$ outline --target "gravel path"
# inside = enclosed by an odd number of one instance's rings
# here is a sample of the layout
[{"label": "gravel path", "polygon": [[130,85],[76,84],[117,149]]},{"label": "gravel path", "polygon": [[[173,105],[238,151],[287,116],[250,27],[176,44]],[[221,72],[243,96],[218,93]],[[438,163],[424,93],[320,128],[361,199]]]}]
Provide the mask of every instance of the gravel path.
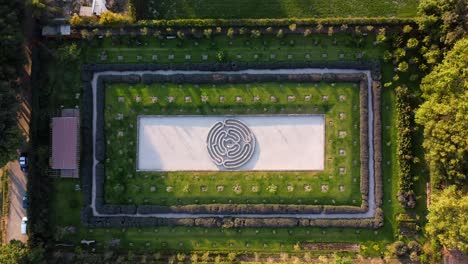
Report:
[{"label": "gravel path", "polygon": [[6,242],[13,240],[19,240],[26,243],[28,239],[28,236],[24,234],[21,234],[21,223],[23,217],[27,216],[26,210],[23,207],[22,201],[23,197],[26,192],[27,179],[25,175],[21,170],[18,161],[10,162],[8,171],[11,183],[10,188],[10,205],[9,212],[6,229]]},{"label": "gravel path", "polygon": [[[147,71],[111,71],[101,72],[94,74],[92,82],[93,96],[93,142],[95,142],[96,134],[96,116],[97,110],[96,103],[97,78],[102,75],[127,75],[132,74],[136,75],[151,74],[167,75],[182,74],[190,75],[201,74],[270,74],[274,75],[281,74],[311,74],[316,73],[320,74],[329,73],[342,73],[347,74],[362,73],[367,75],[368,79],[368,117],[369,129],[368,133],[369,157],[369,209],[366,213],[348,214],[249,214],[198,214],[176,213],[152,214],[101,214],[96,211],[95,204],[96,185],[95,172],[95,168],[98,162],[94,157],[93,172],[92,201],[91,205],[94,216],[110,217],[115,216],[149,217],[168,218],[189,218],[212,217],[238,217],[261,218],[292,218],[315,219],[349,219],[372,218],[375,213],[375,194],[374,189],[375,185],[374,172],[374,150],[373,141],[374,137],[373,126],[373,112],[372,79],[370,71],[343,69],[325,69],[306,68],[304,69],[278,69],[272,70],[254,69],[238,71],[193,71],[171,70]],[[93,155],[95,158],[95,147]]]}]

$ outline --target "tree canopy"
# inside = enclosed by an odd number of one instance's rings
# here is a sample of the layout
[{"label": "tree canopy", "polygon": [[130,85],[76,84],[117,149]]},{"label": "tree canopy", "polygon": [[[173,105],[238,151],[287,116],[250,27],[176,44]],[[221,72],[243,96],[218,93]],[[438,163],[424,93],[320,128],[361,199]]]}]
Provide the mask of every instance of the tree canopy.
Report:
[{"label": "tree canopy", "polygon": [[468,253],[468,196],[461,191],[457,190],[456,186],[452,185],[433,197],[432,203],[429,207],[428,222],[426,226],[426,230],[429,235],[439,241],[444,246],[450,249],[458,249],[465,253]]},{"label": "tree canopy", "polygon": [[441,42],[451,46],[459,39],[466,35],[466,31],[464,27],[468,24],[466,13],[467,0],[421,0],[418,8],[418,12],[420,16],[419,21],[420,28],[427,30],[430,34],[432,36]]},{"label": "tree canopy", "polygon": [[465,38],[456,43],[454,47],[447,55],[443,62],[435,67],[433,71],[426,76],[422,81],[421,85],[422,95],[425,101],[416,112],[416,122],[424,126],[424,140],[423,145],[426,150],[426,158],[429,164],[432,181],[436,184],[445,182],[460,183],[458,184],[466,183],[468,172],[468,39]]},{"label": "tree canopy", "polygon": [[21,241],[12,240],[9,244],[0,246],[0,263],[5,264],[45,264],[44,255],[44,251],[42,247],[37,247],[32,250],[25,245]]},{"label": "tree canopy", "polygon": [[22,1],[12,1],[0,0],[0,31],[0,125],[0,167],[16,157],[16,150],[20,143],[21,137],[17,122],[18,101],[16,95],[16,89],[17,85],[16,81],[19,75],[20,66],[23,62],[21,27],[19,22],[22,15],[23,5]]}]

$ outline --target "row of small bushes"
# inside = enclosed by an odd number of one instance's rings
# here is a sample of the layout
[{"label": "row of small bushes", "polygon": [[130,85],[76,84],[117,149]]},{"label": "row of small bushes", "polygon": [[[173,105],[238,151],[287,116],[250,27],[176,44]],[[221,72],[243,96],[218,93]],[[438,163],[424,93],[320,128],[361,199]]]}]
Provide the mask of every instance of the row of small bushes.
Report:
[{"label": "row of small bushes", "polygon": [[138,27],[144,26],[147,27],[209,27],[228,26],[235,27],[266,27],[270,26],[275,27],[287,27],[293,23],[299,26],[326,25],[339,26],[344,24],[353,25],[397,25],[412,24],[416,23],[413,19],[405,18],[373,17],[333,18],[295,18],[273,19],[182,19],[160,20],[137,20],[129,16],[125,16],[107,11],[103,13],[100,17],[81,17],[75,14],[70,20],[70,24],[74,26],[93,25],[99,25],[115,27],[129,26]]},{"label": "row of small bushes", "polygon": [[[196,205],[181,207],[145,206],[104,205],[104,187],[105,171],[103,165],[99,164],[96,167],[96,209],[102,214],[124,214],[174,212],[210,213],[215,212],[220,213],[243,213],[245,209],[252,210],[250,205],[206,205],[202,207]],[[148,75],[142,78],[138,75],[128,75],[126,76],[102,76],[98,79],[97,102],[101,102],[101,107],[97,108],[101,118],[97,117],[98,124],[98,132],[96,146],[97,159],[101,161],[105,159],[103,119],[104,91],[105,82],[129,82],[133,83],[154,78]],[[126,71],[135,70],[155,70],[175,68],[171,65],[88,65],[83,68],[82,80],[86,83],[83,102],[92,110],[92,95],[90,82],[95,72],[110,70]],[[291,213],[319,213],[323,210],[329,213],[363,212],[367,207],[367,197],[364,198],[362,207],[342,206],[335,209],[331,206],[275,205],[261,209],[263,214],[271,209],[283,213],[287,210]],[[292,65],[288,63],[270,64],[254,64],[245,63],[237,65],[229,64],[219,64],[181,65],[176,69],[193,69],[197,66],[205,70],[232,69],[237,70],[251,68],[290,68],[311,67],[318,66],[308,63],[297,64]],[[82,173],[85,196],[86,205],[91,203],[92,175],[93,159],[85,158],[82,162],[83,168]],[[305,75],[300,77],[306,80],[348,81],[367,80],[366,75],[358,74],[324,74],[321,79],[315,75]],[[85,110],[83,120],[83,139],[92,139],[92,111]],[[89,207],[83,211],[82,220],[92,225],[99,225],[109,223],[108,218],[93,217]],[[376,64],[354,63],[340,63],[338,68],[354,68],[363,69]],[[123,217],[121,223],[134,223],[139,221],[130,217]],[[213,78],[219,78],[219,75],[201,75],[211,83]],[[92,153],[92,142],[84,146],[86,153]],[[361,190],[368,194],[368,178]],[[361,89],[365,89],[367,95],[367,81],[361,81]],[[297,81],[295,77],[283,75],[285,79],[292,78]],[[243,75],[239,75],[237,80],[245,80]],[[366,147],[361,149],[367,149],[367,140],[365,140]],[[120,221],[113,219],[112,223]],[[149,220],[142,220],[145,224]],[[165,79],[162,81],[174,81]],[[367,119],[363,123],[367,125]],[[366,106],[360,109],[367,109]],[[325,222],[330,220],[324,219]],[[368,100],[360,100],[366,102]],[[367,163],[363,167],[367,167]],[[228,208],[225,206],[233,206]]]},{"label": "row of small bushes", "polygon": [[413,110],[410,104],[410,93],[407,87],[400,86],[396,88],[395,87],[397,115],[396,123],[397,129],[397,150],[398,172],[398,180],[399,186],[398,199],[406,208],[414,208],[416,203],[414,194],[412,189],[413,187],[413,182],[411,174],[411,166],[413,159],[411,136],[412,121],[412,114]]},{"label": "row of small bushes", "polygon": [[218,227],[229,228],[252,227],[308,227],[312,226],[319,227],[343,227],[366,228],[380,228],[383,224],[383,211],[379,208],[376,209],[376,215],[372,218],[350,219],[302,219],[290,217],[284,218],[279,217],[269,218],[251,218],[227,217],[223,218],[219,217],[180,218],[137,217],[121,216],[99,217],[93,216],[91,207],[87,207],[82,211],[81,218],[90,228],[106,228],[117,227],[121,228],[136,227],[161,226],[180,226],[203,227]]}]

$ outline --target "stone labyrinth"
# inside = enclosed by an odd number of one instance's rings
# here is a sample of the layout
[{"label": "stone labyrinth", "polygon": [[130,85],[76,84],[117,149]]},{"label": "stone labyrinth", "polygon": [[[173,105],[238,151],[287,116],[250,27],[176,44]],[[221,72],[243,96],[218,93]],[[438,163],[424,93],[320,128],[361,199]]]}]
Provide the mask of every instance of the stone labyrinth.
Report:
[{"label": "stone labyrinth", "polygon": [[255,141],[255,137],[250,129],[241,121],[234,119],[227,119],[222,122],[218,122],[211,128],[207,137],[207,148],[211,159],[216,165],[226,169],[236,169],[246,164],[251,158],[254,152],[256,143]]}]

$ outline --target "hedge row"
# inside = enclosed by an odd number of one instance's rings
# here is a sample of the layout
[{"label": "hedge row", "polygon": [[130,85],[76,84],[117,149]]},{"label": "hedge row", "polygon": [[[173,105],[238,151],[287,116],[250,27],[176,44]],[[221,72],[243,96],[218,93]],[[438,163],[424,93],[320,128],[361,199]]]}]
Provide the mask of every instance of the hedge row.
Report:
[{"label": "hedge row", "polygon": [[381,82],[373,80],[372,86],[373,98],[374,124],[373,122],[374,130],[374,142],[373,140],[374,148],[374,167],[375,195],[375,199],[376,207],[379,208],[382,206],[383,194],[382,166],[382,132],[381,109]]},{"label": "hedge row", "polygon": [[353,62],[284,62],[266,63],[246,62],[224,63],[191,63],[169,64],[157,64],[153,63],[137,64],[91,64],[83,65],[82,78],[83,81],[91,81],[95,72],[115,71],[145,71],[168,70],[177,70],[220,71],[237,71],[249,69],[265,69],[269,70],[276,69],[285,69],[292,68],[296,69],[309,68],[324,68],[345,69],[370,70],[372,74],[379,75],[380,66],[378,61],[357,61]]},{"label": "hedge row", "polygon": [[410,93],[407,87],[400,87],[400,86],[395,89],[396,96],[397,118],[397,159],[399,167],[398,175],[399,187],[398,199],[405,207],[414,208],[416,202],[413,191],[413,182],[411,174],[411,164],[413,160],[412,145],[411,139],[412,115],[413,110],[410,104]]},{"label": "hedge row", "polygon": [[368,89],[368,80],[367,76],[363,76],[365,77],[359,82],[360,96],[360,176],[360,189],[362,200],[363,205],[367,208],[368,207],[369,185],[369,159],[368,124],[368,117],[369,113],[368,108],[368,96],[369,98]]},{"label": "hedge row", "polygon": [[[296,24],[298,26],[313,26],[317,25],[338,26],[345,24],[352,26],[382,25],[387,26],[410,24],[414,24],[415,20],[408,18],[370,17],[356,17],[352,18],[346,17],[348,18],[298,18],[276,19],[182,19],[160,20],[140,20],[136,22],[132,22],[128,20],[116,21],[110,27],[162,27],[178,27],[182,28],[187,27],[217,27],[221,26],[226,27],[287,27],[292,24]],[[72,25],[79,26],[91,25],[96,26],[101,26],[98,19],[86,19],[86,18],[79,21],[73,21]]]},{"label": "hedge row", "polygon": [[311,219],[285,218],[242,218],[230,217],[222,218],[218,217],[196,218],[167,218],[145,217],[96,217],[92,216],[92,209],[89,207],[82,211],[81,217],[83,221],[87,223],[90,228],[122,228],[137,227],[160,226],[171,226],[210,227],[236,228],[247,227],[316,227],[343,227],[366,228],[378,228],[382,226],[383,222],[383,216],[381,208],[377,209],[375,218],[351,219]]},{"label": "hedge row", "polygon": [[[261,213],[288,213],[292,214],[303,213],[354,213],[366,211],[368,206],[367,201],[368,197],[363,195],[362,207],[342,206],[282,205],[196,205],[166,207],[160,206],[104,205],[104,188],[105,170],[103,165],[99,164],[96,167],[96,209],[103,214],[125,214],[184,213],[216,213],[220,214]],[[112,70],[122,71],[174,69],[183,70],[199,70],[212,71],[221,70],[264,69],[287,68],[305,68],[318,67],[312,63],[290,64],[291,63],[261,64],[241,63],[239,64],[185,64],[176,66],[172,65],[156,65],[152,64],[140,65],[87,65],[83,67],[82,79],[85,83],[85,89],[83,101],[88,109],[92,109],[92,95],[90,82],[94,73]],[[209,74],[197,76],[177,75],[171,77],[150,75],[146,74],[142,76],[129,74],[125,76],[102,75],[98,79],[97,102],[102,106],[98,108],[99,115],[103,115],[105,82],[172,82],[176,79],[182,78],[184,82],[192,82],[191,77],[200,82],[212,82],[216,80],[227,82],[252,82],[248,77],[256,78],[256,81],[268,81],[266,75],[255,76],[239,75],[233,77],[220,74]],[[91,208],[87,207],[82,212],[82,221],[92,226],[105,226],[111,223],[115,223],[119,226],[158,225],[162,223],[173,224],[190,223],[193,219],[184,220],[180,219],[169,219],[129,217],[94,217]],[[338,81],[348,82],[355,81],[360,81],[361,97],[361,110],[367,111],[367,76],[362,74],[302,74],[297,76],[291,75],[285,75],[269,76],[276,81],[327,81],[331,82]],[[92,169],[93,163],[89,156],[82,160],[82,178],[86,204],[90,204],[91,200],[92,178]],[[371,224],[364,224],[358,220],[341,219],[337,220],[323,219],[315,220],[299,219],[309,221],[309,225],[330,226],[353,226],[358,227]],[[96,136],[96,152],[100,161],[105,160],[105,138],[102,117],[97,119],[98,132]],[[83,139],[92,140],[92,111],[84,110],[83,115]],[[335,68],[344,68],[373,69],[372,73],[376,74],[375,69],[376,63],[338,63]],[[361,192],[368,194],[368,177],[361,176]],[[83,153],[92,153],[92,144],[85,144]],[[366,147],[361,147],[361,151],[368,149],[367,140],[361,141],[365,143]],[[366,220],[376,226],[376,219]],[[361,154],[362,158],[368,156],[368,152]],[[364,123],[361,119],[361,124],[367,124],[367,116]],[[259,222],[258,218],[252,218],[254,222]],[[212,218],[199,218],[205,221]],[[367,163],[362,167],[368,168]]]}]

